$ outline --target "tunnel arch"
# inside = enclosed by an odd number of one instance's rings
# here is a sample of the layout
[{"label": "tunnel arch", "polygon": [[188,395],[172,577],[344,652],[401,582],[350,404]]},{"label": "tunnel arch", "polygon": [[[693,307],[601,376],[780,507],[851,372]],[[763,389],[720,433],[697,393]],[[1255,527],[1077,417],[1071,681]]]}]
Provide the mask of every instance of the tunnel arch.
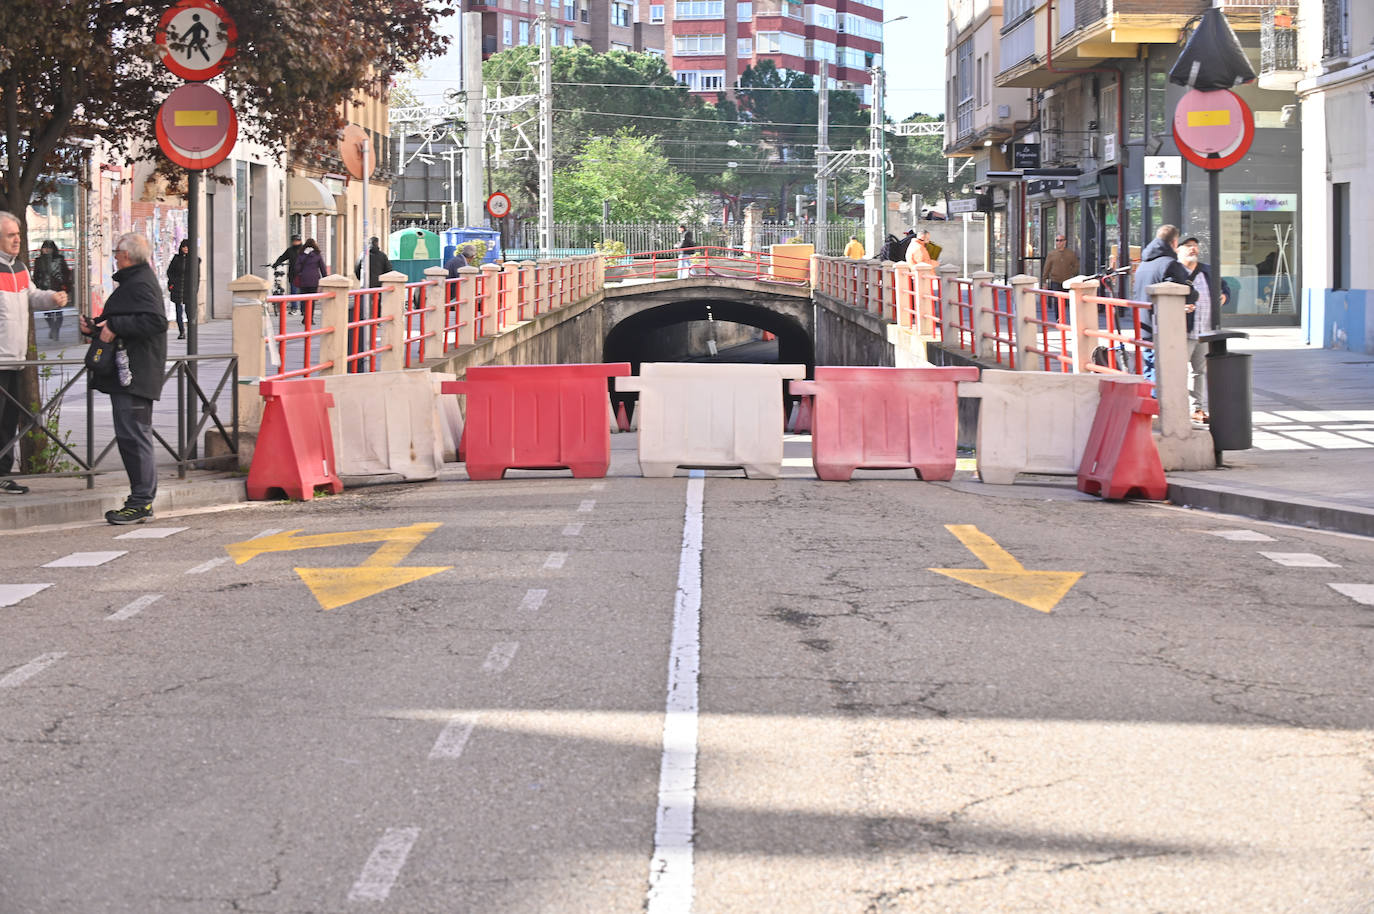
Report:
[{"label": "tunnel arch", "polygon": [[637,373],[641,361],[643,336],[655,330],[693,321],[706,321],[709,313],[718,321],[728,321],[757,328],[774,334],[778,341],[778,362],[788,364],[805,364],[810,377],[815,366],[815,344],[812,332],[796,315],[757,301],[742,301],[718,294],[702,295],[650,304],[624,315],[606,330],[603,341],[603,359],[607,362],[630,362]]}]

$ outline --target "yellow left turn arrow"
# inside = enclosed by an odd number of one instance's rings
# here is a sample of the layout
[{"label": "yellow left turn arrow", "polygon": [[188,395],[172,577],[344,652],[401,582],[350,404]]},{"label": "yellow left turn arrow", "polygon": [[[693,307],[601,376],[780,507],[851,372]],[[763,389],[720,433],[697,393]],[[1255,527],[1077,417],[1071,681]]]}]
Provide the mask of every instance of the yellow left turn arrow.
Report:
[{"label": "yellow left turn arrow", "polygon": [[972,525],[945,525],[947,529],[967,547],[986,567],[982,569],[928,569],[1022,604],[1048,614],[1084,574],[1080,572],[1027,570],[1012,556],[989,536]]}]

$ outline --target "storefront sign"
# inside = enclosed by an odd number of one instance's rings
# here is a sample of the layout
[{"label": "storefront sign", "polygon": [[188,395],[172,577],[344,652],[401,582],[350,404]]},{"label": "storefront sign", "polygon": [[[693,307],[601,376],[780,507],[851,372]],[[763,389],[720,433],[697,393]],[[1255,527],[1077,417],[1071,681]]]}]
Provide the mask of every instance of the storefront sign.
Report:
[{"label": "storefront sign", "polygon": [[1219,196],[1219,208],[1224,211],[1253,212],[1292,212],[1297,210],[1297,194],[1248,194],[1224,193]]},{"label": "storefront sign", "polygon": [[951,199],[948,203],[948,214],[972,213],[977,211],[977,200],[972,198],[967,199]]},{"label": "storefront sign", "polygon": [[1144,184],[1149,185],[1177,185],[1182,184],[1183,176],[1182,156],[1144,156]]},{"label": "storefront sign", "polygon": [[1040,143],[1014,143],[1013,148],[1013,168],[1020,169],[1031,169],[1040,167]]}]

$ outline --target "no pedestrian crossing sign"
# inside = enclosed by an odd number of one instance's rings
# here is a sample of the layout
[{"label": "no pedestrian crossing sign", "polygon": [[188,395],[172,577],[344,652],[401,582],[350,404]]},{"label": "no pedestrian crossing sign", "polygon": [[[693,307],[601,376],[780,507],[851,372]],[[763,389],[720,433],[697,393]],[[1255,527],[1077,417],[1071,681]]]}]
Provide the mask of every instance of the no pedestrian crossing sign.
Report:
[{"label": "no pedestrian crossing sign", "polygon": [[205,169],[215,165],[227,158],[235,143],[237,132],[237,118],[227,99],[219,92],[201,83],[189,83],[175,89],[162,104],[155,121],[155,131],[161,148],[171,161],[190,169]]},{"label": "no pedestrian crossing sign", "polygon": [[221,73],[227,60],[234,55],[237,36],[235,24],[221,6],[211,0],[181,0],[162,15],[155,37],[156,44],[163,49],[162,61],[173,74],[192,81],[205,81]]}]

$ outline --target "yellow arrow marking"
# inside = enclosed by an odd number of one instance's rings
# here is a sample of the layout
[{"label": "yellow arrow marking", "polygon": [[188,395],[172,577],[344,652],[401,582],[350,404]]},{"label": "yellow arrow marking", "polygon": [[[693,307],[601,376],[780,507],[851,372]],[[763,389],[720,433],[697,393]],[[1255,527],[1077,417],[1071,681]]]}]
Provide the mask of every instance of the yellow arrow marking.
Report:
[{"label": "yellow arrow marking", "polygon": [[441,523],[418,523],[407,527],[387,528],[302,536],[295,530],[228,545],[226,549],[237,564],[242,564],[261,554],[381,542],[381,546],[358,566],[341,568],[295,568],[296,572],[313,593],[323,609],[330,610],[449,569],[454,566],[396,567]]},{"label": "yellow arrow marking", "polygon": [[1192,127],[1228,126],[1232,123],[1230,110],[1225,109],[1218,110],[1196,110],[1187,112],[1187,126]]},{"label": "yellow arrow marking", "polygon": [[1012,556],[990,537],[972,525],[945,525],[947,529],[987,567],[983,569],[928,569],[1022,604],[1048,614],[1082,576],[1084,572],[1028,571]]}]

